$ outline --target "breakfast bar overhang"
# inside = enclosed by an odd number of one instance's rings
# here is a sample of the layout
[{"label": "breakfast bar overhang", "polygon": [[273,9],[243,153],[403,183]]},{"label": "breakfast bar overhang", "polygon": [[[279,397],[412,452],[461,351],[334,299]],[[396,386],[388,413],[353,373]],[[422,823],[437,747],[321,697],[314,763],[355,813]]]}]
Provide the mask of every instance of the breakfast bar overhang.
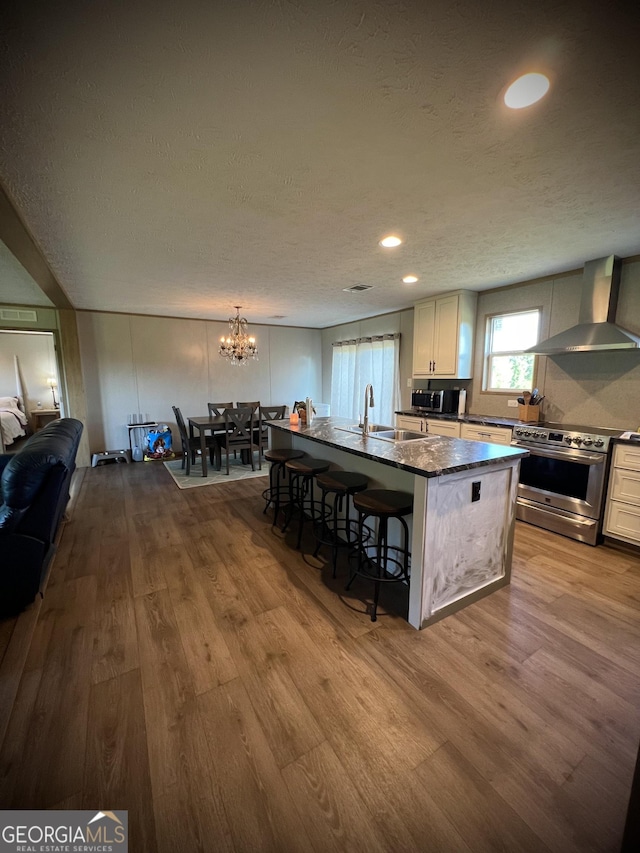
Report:
[{"label": "breakfast bar overhang", "polygon": [[409,585],[408,621],[415,629],[423,628],[508,584],[510,580],[517,489],[520,459],[529,453],[519,448],[438,436],[428,436],[412,441],[396,442],[348,431],[354,424],[344,418],[318,418],[309,425],[291,425],[288,420],[270,422],[272,447],[298,449],[331,462],[334,468],[362,473],[369,477],[369,488],[396,489],[412,493],[414,500],[413,515],[410,520],[411,548],[411,577]]}]

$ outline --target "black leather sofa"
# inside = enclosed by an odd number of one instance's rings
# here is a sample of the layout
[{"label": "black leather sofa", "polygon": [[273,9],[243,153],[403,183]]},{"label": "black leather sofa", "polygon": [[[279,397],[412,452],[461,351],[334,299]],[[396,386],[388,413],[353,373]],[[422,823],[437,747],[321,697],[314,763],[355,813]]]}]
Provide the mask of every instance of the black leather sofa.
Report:
[{"label": "black leather sofa", "polygon": [[51,422],[28,440],[18,453],[0,455],[0,616],[13,615],[31,603],[41,588],[56,547],[55,541],[69,497],[70,482],[74,471],[77,451],[83,429],[82,422],[72,418],[63,418]]}]

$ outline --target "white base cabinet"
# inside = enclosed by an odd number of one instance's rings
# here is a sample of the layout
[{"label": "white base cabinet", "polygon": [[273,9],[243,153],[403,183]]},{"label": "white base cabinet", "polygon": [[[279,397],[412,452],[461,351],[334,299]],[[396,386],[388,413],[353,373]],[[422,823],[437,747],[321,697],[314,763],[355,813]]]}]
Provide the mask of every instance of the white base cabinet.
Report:
[{"label": "white base cabinet", "polygon": [[493,426],[490,427],[477,424],[468,424],[464,423],[461,427],[460,437],[464,439],[506,445],[510,445],[512,438],[512,430],[508,428]]},{"label": "white base cabinet", "polygon": [[640,447],[618,443],[614,449],[605,516],[604,534],[631,544],[640,546]]},{"label": "white base cabinet", "polygon": [[416,432],[426,432],[426,419],[416,416],[396,415],[396,427],[399,429],[404,429]]},{"label": "white base cabinet", "polygon": [[477,293],[469,291],[459,291],[418,302],[414,307],[413,378],[429,378],[468,379],[473,377],[473,345],[477,300]]},{"label": "white base cabinet", "polygon": [[434,419],[426,419],[427,431],[429,434],[456,438],[461,438],[461,426],[458,421]]},{"label": "white base cabinet", "polygon": [[451,420],[445,420],[413,416],[396,415],[396,428],[403,429],[434,435],[457,438],[460,438],[460,426],[459,422]]}]

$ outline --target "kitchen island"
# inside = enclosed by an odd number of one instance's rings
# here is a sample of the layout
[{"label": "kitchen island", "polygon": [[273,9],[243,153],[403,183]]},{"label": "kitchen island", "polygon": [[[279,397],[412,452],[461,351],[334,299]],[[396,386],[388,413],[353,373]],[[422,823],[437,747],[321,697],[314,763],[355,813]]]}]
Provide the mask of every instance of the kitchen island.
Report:
[{"label": "kitchen island", "polygon": [[270,422],[272,447],[300,449],[312,457],[327,459],[333,468],[361,473],[369,477],[369,488],[390,488],[412,493],[414,500],[413,516],[409,520],[412,558],[407,619],[414,628],[423,628],[509,583],[512,556],[516,493],[521,459],[528,452],[507,446],[429,435],[414,441],[393,442],[344,430],[353,423],[343,418],[317,418],[311,425],[291,425],[288,420]]}]

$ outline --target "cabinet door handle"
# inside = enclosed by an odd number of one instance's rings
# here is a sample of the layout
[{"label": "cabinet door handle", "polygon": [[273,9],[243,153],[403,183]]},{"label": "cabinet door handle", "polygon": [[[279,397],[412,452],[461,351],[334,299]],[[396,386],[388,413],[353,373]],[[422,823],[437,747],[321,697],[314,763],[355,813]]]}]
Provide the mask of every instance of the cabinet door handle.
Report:
[{"label": "cabinet door handle", "polygon": [[433,364],[433,371],[435,374],[436,368],[436,363],[434,359]]}]

